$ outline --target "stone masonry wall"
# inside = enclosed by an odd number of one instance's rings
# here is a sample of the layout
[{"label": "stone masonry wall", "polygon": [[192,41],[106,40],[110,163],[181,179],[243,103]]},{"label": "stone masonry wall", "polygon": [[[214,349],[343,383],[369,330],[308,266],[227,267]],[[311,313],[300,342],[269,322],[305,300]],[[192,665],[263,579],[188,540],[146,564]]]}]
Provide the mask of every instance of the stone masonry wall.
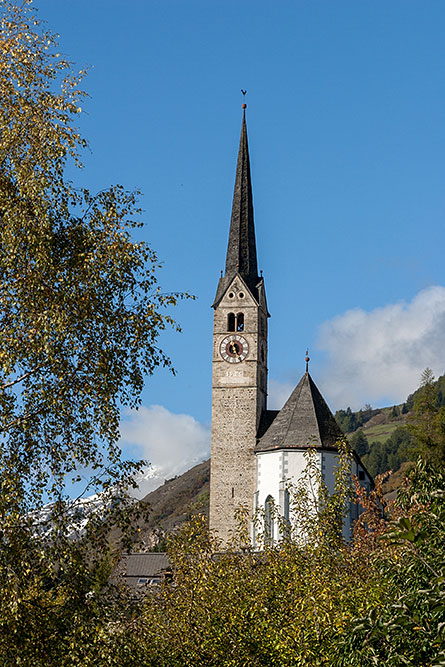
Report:
[{"label": "stone masonry wall", "polygon": [[[267,361],[267,330],[264,326],[265,315],[238,276],[229,287],[214,313],[213,352],[212,427],[210,497],[210,529],[216,532],[225,545],[229,542],[232,531],[236,529],[235,512],[237,507],[245,506],[252,512],[256,478],[256,463],[254,451],[258,426],[262,411],[266,406]],[[248,344],[249,350],[245,359],[238,363],[229,363],[221,357],[220,350],[223,339],[232,333],[241,336]],[[227,332],[227,317],[230,312],[244,314],[244,330],[240,332]]]}]

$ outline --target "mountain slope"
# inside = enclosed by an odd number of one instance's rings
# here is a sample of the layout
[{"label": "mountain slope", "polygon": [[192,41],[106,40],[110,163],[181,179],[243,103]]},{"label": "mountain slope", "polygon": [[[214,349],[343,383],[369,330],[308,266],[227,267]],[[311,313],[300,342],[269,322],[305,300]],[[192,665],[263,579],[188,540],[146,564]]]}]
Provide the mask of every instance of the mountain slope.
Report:
[{"label": "mountain slope", "polygon": [[143,536],[141,547],[145,550],[160,550],[164,545],[164,536],[176,530],[194,513],[198,512],[208,517],[209,499],[210,459],[195,466],[181,475],[166,481],[159,487],[145,496],[140,502],[143,510],[147,510],[148,518],[138,522],[139,534]]}]

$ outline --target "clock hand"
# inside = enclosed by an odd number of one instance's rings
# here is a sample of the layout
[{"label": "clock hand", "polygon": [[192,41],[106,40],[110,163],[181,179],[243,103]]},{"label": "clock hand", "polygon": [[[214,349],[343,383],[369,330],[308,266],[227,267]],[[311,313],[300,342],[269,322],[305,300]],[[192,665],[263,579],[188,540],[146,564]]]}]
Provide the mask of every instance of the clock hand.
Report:
[{"label": "clock hand", "polygon": [[234,341],[232,341],[230,346],[231,348],[232,353],[236,356],[238,360],[241,360],[240,354],[238,352],[238,348]]}]

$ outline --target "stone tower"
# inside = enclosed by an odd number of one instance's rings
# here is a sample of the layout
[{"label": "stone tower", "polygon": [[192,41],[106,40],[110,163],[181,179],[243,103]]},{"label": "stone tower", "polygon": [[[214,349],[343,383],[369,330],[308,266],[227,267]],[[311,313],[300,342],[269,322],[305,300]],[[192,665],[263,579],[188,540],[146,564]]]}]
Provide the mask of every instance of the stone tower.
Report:
[{"label": "stone tower", "polygon": [[234,516],[237,507],[246,506],[251,514],[256,484],[256,463],[254,450],[261,418],[266,409],[267,383],[267,321],[268,315],[263,278],[258,276],[251,181],[245,110],[244,106],[225,270],[225,274],[220,278],[214,303],[211,460],[210,501],[210,527],[226,544],[236,524]]}]

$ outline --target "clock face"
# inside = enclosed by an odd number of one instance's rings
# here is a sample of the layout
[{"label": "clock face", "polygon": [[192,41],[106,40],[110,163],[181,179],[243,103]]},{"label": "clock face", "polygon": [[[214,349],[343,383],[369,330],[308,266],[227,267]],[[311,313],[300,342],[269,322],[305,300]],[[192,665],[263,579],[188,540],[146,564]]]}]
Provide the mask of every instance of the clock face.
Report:
[{"label": "clock face", "polygon": [[220,344],[220,354],[224,360],[230,363],[239,363],[245,359],[249,350],[247,341],[240,335],[233,334],[225,337]]}]

